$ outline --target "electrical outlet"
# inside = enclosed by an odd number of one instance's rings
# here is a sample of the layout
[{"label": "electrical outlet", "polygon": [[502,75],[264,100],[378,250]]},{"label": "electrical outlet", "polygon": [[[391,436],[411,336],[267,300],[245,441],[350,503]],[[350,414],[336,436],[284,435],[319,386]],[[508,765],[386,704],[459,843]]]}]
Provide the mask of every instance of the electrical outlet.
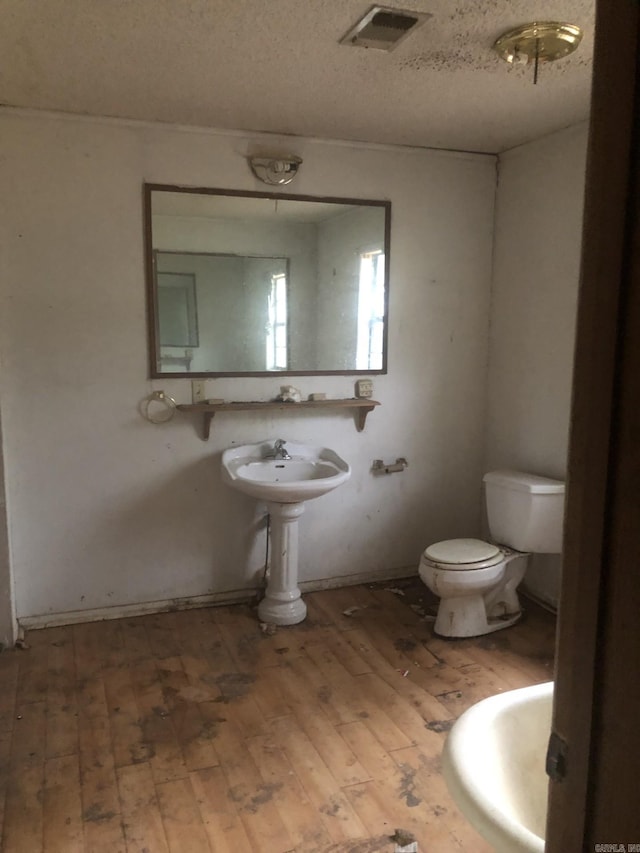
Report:
[{"label": "electrical outlet", "polygon": [[361,379],[356,382],[356,396],[359,398],[371,398],[373,394],[373,383],[371,379]]},{"label": "electrical outlet", "polygon": [[192,403],[197,403],[204,402],[206,398],[205,393],[205,380],[199,379],[200,380],[195,379],[191,381],[192,397]]}]

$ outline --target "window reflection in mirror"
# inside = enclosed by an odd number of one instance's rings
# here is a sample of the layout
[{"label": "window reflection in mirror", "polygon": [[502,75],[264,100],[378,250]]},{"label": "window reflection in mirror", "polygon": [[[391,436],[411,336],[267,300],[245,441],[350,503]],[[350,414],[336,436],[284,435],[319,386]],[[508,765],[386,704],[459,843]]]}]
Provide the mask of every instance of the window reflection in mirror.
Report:
[{"label": "window reflection in mirror", "polygon": [[238,375],[386,372],[386,341],[390,207],[388,202],[304,197],[146,185],[145,191],[151,375],[231,376]]}]

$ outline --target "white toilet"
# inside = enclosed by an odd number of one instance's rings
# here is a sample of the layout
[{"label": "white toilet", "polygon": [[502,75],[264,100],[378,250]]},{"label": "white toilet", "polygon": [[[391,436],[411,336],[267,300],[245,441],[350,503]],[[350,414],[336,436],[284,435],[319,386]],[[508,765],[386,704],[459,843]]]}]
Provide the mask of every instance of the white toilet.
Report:
[{"label": "white toilet", "polygon": [[529,553],[557,554],[561,552],[565,486],[563,482],[526,473],[511,471],[493,471],[483,477],[490,535],[497,544],[476,539],[456,539],[437,542],[426,549],[420,560],[419,573],[426,586],[441,599],[434,628],[436,634],[446,637],[470,637],[486,634],[512,625],[521,617],[521,610],[516,590],[525,573]]}]

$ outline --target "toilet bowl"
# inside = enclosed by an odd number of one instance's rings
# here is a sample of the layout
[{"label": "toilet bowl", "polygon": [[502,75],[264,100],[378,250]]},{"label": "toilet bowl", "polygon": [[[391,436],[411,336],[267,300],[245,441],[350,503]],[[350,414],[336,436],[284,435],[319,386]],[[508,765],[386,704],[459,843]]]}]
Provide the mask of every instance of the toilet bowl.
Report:
[{"label": "toilet bowl", "polygon": [[561,553],[565,486],[561,481],[526,473],[506,470],[490,472],[483,477],[490,534],[499,544],[477,539],[463,538],[437,542],[426,549],[420,559],[419,574],[425,584],[440,600],[434,631],[444,637],[469,637],[482,635],[508,627],[518,621],[522,613],[516,589],[525,575],[529,553]]},{"label": "toilet bowl", "polygon": [[435,634],[447,637],[469,637],[481,635],[513,625],[522,616],[516,589],[525,574],[527,555],[477,539],[454,539],[436,543],[428,547],[422,555],[419,566],[419,574],[426,586],[441,599],[434,627]]}]

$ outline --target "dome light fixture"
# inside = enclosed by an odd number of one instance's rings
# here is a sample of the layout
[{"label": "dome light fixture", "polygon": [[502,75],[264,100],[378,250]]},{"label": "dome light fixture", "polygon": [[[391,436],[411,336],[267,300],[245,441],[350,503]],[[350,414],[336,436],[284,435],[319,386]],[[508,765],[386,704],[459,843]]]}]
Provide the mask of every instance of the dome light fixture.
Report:
[{"label": "dome light fixture", "polygon": [[269,185],[285,185],[290,183],[295,177],[303,160],[299,157],[291,155],[292,156],[270,157],[248,157],[249,164],[255,176],[260,180]]}]

